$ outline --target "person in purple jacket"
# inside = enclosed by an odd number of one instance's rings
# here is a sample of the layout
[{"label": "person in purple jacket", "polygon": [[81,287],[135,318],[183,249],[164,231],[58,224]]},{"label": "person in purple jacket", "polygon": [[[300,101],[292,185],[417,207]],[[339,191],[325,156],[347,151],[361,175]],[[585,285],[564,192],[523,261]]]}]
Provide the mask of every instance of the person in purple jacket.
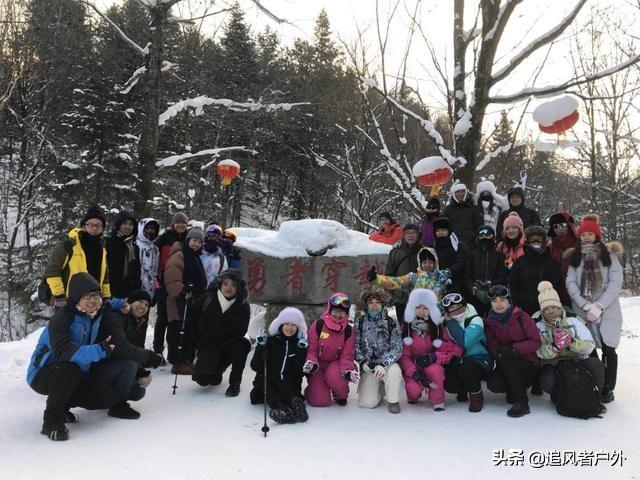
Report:
[{"label": "person in purple jacket", "polygon": [[433,247],[436,239],[435,235],[434,220],[440,216],[440,210],[441,206],[438,197],[434,197],[429,199],[426,206],[426,215],[423,217],[421,225],[421,240],[423,246]]},{"label": "person in purple jacket", "polygon": [[485,317],[484,324],[488,350],[497,362],[495,368],[489,375],[487,381],[487,388],[495,393],[506,393],[506,402],[514,404],[506,413],[511,417],[517,418],[530,413],[527,394],[526,390],[539,375],[539,360],[536,353],[541,344],[541,337],[534,321],[527,313],[516,306],[512,306],[510,290],[504,285],[495,285],[488,290],[491,301],[491,308]]}]

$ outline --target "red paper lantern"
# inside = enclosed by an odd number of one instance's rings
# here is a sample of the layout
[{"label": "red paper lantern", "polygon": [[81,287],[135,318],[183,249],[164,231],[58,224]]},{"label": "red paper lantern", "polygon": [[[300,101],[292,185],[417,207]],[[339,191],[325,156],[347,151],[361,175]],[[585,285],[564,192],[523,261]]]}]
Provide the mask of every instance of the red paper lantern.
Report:
[{"label": "red paper lantern", "polygon": [[236,162],[232,160],[228,159],[219,162],[216,167],[216,171],[218,175],[222,178],[221,182],[223,186],[227,186],[231,184],[234,178],[238,176],[240,172],[240,165]]},{"label": "red paper lantern", "polygon": [[533,118],[539,125],[539,129],[545,133],[561,135],[576,124],[579,118],[578,108],[580,103],[572,96],[563,96],[541,104],[533,111]]},{"label": "red paper lantern", "polygon": [[412,170],[413,175],[419,185],[427,187],[432,187],[431,192],[431,196],[436,196],[441,186],[451,180],[453,173],[451,168],[447,162],[441,156],[433,156],[424,158],[417,162],[414,166]]},{"label": "red paper lantern", "polygon": [[579,118],[579,114],[578,111],[575,111],[569,115],[558,120],[548,126],[543,125],[539,123],[539,128],[542,132],[546,133],[555,134],[560,134],[573,127],[577,122]]}]

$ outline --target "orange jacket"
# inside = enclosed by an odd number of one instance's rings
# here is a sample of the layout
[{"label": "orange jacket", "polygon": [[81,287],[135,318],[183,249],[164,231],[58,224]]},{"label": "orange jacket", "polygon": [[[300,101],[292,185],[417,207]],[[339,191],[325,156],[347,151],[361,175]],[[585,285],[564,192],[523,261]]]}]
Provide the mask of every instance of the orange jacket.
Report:
[{"label": "orange jacket", "polygon": [[399,223],[394,223],[386,227],[384,231],[378,231],[370,235],[369,239],[376,242],[392,245],[399,241],[402,237],[403,231]]}]

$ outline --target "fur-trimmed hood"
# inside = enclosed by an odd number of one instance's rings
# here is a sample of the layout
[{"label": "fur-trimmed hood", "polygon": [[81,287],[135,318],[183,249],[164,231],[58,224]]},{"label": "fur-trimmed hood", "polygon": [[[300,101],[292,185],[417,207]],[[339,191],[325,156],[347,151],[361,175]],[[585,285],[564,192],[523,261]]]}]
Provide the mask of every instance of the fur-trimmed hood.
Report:
[{"label": "fur-trimmed hood", "polygon": [[425,250],[427,251],[434,257],[435,261],[435,270],[440,270],[439,267],[439,261],[438,256],[435,249],[431,247],[422,247],[418,252],[417,257],[416,255],[418,266],[418,271],[421,271],[420,264],[420,253]]},{"label": "fur-trimmed hood", "polygon": [[372,296],[377,297],[382,303],[384,307],[389,306],[392,299],[391,294],[384,289],[378,286],[374,285],[369,285],[360,292],[358,299],[358,303],[357,305],[358,309],[363,310],[366,308],[367,299]]},{"label": "fur-trimmed hood", "polygon": [[508,201],[505,196],[499,195],[495,186],[493,182],[489,180],[483,180],[477,184],[475,193],[474,198],[474,204],[478,205],[480,201],[479,198],[481,193],[486,191],[491,193],[494,200],[494,205],[499,206],[503,211],[509,208]]},{"label": "fur-trimmed hood", "polygon": [[292,307],[285,307],[271,323],[269,326],[268,331],[269,336],[274,336],[278,334],[281,326],[286,323],[290,323],[295,324],[298,328],[297,337],[300,338],[306,337],[307,331],[307,326],[303,314],[299,309]]},{"label": "fur-trimmed hood", "polygon": [[415,320],[415,310],[417,306],[422,305],[426,306],[429,311],[429,316],[435,325],[443,324],[443,319],[440,311],[438,307],[438,301],[434,292],[427,289],[419,288],[411,291],[405,311],[404,319],[406,323],[413,323]]}]

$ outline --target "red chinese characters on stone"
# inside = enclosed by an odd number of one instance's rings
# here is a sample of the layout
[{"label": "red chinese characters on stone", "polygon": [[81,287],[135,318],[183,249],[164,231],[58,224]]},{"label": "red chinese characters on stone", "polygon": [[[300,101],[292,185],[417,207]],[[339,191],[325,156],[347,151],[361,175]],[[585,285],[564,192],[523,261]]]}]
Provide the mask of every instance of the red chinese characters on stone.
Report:
[{"label": "red chinese characters on stone", "polygon": [[290,288],[301,293],[304,288],[304,273],[309,271],[309,267],[305,265],[305,263],[297,259],[290,264],[290,268],[288,273],[279,277],[287,282],[283,285],[283,289]]},{"label": "red chinese characters on stone", "polygon": [[257,257],[248,261],[248,289],[250,292],[261,293],[265,289],[267,282],[265,272],[264,258]]},{"label": "red chinese characters on stone", "polygon": [[[362,264],[357,274],[355,276],[351,277],[358,282],[358,285],[363,285],[369,283],[367,276],[368,271],[372,265],[369,259],[365,259]],[[382,273],[384,270],[385,263],[381,261],[377,260],[375,263],[377,273]]]},{"label": "red chinese characters on stone", "polygon": [[348,266],[347,263],[338,261],[336,259],[332,259],[331,261],[322,266],[321,272],[325,275],[324,277],[325,283],[324,287],[332,292],[338,291],[338,285],[340,281],[340,271]]}]

